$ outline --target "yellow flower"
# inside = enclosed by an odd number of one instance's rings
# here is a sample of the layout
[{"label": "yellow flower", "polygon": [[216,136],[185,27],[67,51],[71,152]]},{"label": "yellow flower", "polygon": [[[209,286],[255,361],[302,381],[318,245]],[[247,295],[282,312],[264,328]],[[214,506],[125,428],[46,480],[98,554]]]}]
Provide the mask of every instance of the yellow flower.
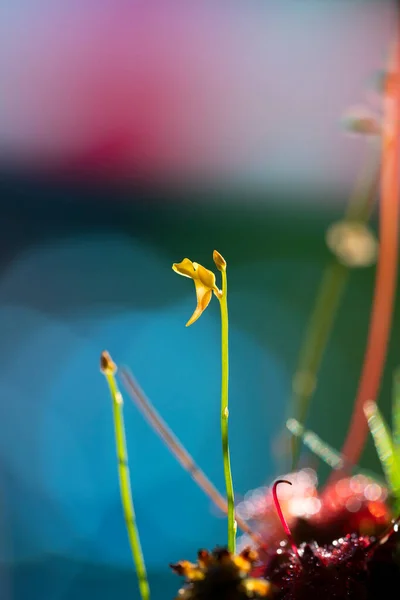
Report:
[{"label": "yellow flower", "polygon": [[239,555],[235,555],[222,548],[217,548],[211,554],[205,550],[199,550],[197,563],[191,563],[187,561],[183,561],[169,565],[175,573],[186,578],[186,582],[179,592],[176,600],[196,600],[200,598],[236,598],[236,600],[261,599],[273,596],[273,585],[265,579],[254,579],[249,576],[258,558],[257,553],[249,548],[244,549]]},{"label": "yellow flower", "polygon": [[194,323],[201,315],[210,303],[213,292],[219,299],[221,297],[222,293],[216,285],[216,281],[215,274],[201,265],[186,258],[182,262],[173,264],[172,269],[177,273],[185,277],[191,278],[194,282],[195,286],[197,301],[197,306],[192,316],[186,324],[188,326]]}]

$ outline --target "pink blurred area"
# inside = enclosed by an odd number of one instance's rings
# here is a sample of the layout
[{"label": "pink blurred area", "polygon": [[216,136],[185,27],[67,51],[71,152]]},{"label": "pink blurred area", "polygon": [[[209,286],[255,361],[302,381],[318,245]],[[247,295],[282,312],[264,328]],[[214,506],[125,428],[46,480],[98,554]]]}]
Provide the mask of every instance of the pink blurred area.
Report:
[{"label": "pink blurred area", "polygon": [[33,2],[7,2],[0,24],[1,46],[0,158],[3,166],[44,169],[60,173],[83,173],[91,177],[146,178],[169,182],[203,181],[260,188],[289,181],[293,185],[348,185],[353,181],[362,152],[362,140],[349,139],[341,130],[340,119],[346,109],[353,105],[366,104],[379,109],[379,98],[367,91],[373,73],[384,66],[395,22],[395,3],[388,0],[371,1],[349,0],[285,0],[262,2],[200,2],[112,0],[85,1],[37,0]]}]

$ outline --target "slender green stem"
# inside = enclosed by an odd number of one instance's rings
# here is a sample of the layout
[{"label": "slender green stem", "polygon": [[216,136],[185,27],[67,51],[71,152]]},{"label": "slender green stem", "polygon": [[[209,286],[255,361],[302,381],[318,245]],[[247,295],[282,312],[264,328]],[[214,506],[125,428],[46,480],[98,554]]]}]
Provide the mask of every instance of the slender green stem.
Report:
[{"label": "slender green stem", "polygon": [[235,552],[236,542],[236,523],[235,518],[234,495],[231,470],[230,459],[228,429],[229,410],[228,405],[229,369],[228,327],[227,285],[226,269],[221,269],[222,279],[222,296],[219,298],[221,311],[221,333],[222,367],[221,398],[221,427],[222,447],[224,471],[228,509],[227,515],[228,517],[228,550],[233,553]]},{"label": "slender green stem", "polygon": [[150,592],[145,564],[144,560],[136,521],[136,517],[133,503],[130,483],[130,479],[123,413],[123,399],[116,382],[114,371],[110,368],[105,368],[103,372],[108,383],[112,400],[118,468],[122,506],[130,545],[133,559],[137,575],[140,593],[142,600],[150,600]]},{"label": "slender green stem", "polygon": [[[290,405],[291,409],[291,416],[297,413],[296,418],[301,424],[305,423],[312,397],[316,388],[318,374],[334,323],[335,317],[345,290],[348,278],[349,269],[336,261],[332,261],[326,268],[318,291],[314,308],[299,357],[298,366],[295,374],[293,392]],[[292,437],[292,470],[296,471],[300,455],[300,440],[296,437]]]}]

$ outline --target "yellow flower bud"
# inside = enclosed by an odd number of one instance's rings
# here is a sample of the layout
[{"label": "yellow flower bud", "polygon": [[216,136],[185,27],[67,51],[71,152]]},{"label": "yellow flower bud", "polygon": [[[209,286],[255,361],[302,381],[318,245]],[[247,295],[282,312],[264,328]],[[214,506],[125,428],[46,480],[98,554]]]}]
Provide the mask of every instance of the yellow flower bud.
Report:
[{"label": "yellow flower bud", "polygon": [[213,255],[213,260],[219,271],[224,271],[226,270],[227,264],[225,260],[221,254],[216,250],[214,250]]}]

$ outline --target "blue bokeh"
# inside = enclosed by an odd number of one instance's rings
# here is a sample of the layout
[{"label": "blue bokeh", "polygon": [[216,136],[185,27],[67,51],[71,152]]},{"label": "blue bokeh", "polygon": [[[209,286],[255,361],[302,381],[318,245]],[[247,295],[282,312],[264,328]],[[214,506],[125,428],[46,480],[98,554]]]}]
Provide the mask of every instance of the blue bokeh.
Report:
[{"label": "blue bokeh", "polygon": [[[105,234],[76,236],[32,249],[17,257],[3,276],[0,286],[0,308],[1,350],[0,457],[3,467],[2,501],[8,524],[2,560],[20,563],[54,555],[130,569],[131,560],[119,499],[111,406],[105,382],[99,370],[99,354],[107,348],[118,363],[128,365],[165,419],[218,488],[224,491],[219,430],[220,350],[218,304],[214,300],[200,321],[188,329],[183,326],[195,307],[193,284],[172,274],[170,263],[182,257],[163,257],[127,237]],[[225,521],[212,512],[208,500],[176,462],[128,398],[125,413],[134,497],[148,567],[164,570],[170,561],[186,556],[199,546],[212,546],[225,538]],[[276,354],[261,347],[249,334],[231,325],[231,441],[233,473],[238,496],[269,478],[274,471],[269,442],[284,418],[284,403],[273,400],[286,397],[288,377]],[[247,294],[233,289],[230,300],[237,307]],[[177,289],[172,299],[167,294],[168,287]],[[278,300],[263,298],[266,307]]]}]

